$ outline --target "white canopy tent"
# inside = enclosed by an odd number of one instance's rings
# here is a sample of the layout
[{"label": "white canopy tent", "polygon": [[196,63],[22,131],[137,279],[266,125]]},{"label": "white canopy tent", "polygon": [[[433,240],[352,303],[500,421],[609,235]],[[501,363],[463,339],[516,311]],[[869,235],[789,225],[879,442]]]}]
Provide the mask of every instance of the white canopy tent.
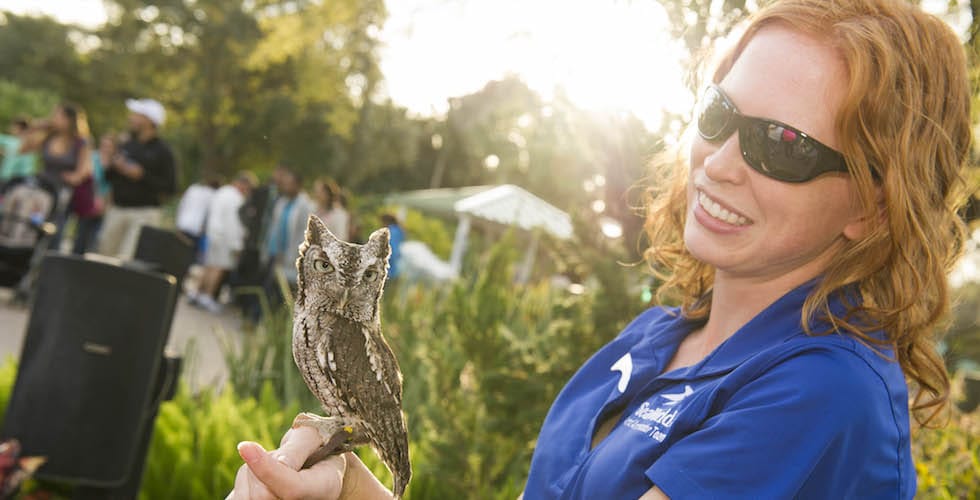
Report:
[{"label": "white canopy tent", "polygon": [[571,218],[568,214],[524,189],[514,185],[505,184],[494,186],[482,186],[444,190],[440,189],[420,191],[390,196],[387,201],[393,204],[407,206],[446,215],[448,206],[451,201],[451,212],[459,219],[449,264],[454,276],[458,276],[466,249],[470,230],[474,219],[520,228],[532,232],[532,237],[517,279],[523,283],[529,278],[537,248],[539,230],[561,239],[570,239],[573,233]]}]

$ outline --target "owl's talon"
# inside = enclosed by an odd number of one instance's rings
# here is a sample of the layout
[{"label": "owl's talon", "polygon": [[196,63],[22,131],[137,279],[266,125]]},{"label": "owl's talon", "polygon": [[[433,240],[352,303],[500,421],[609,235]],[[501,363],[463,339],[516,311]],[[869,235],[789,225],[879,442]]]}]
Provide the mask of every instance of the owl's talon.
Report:
[{"label": "owl's talon", "polygon": [[309,457],[304,464],[304,468],[311,466],[329,456],[343,453],[354,449],[353,442],[356,436],[354,427],[336,417],[323,417],[310,413],[300,413],[294,420],[292,428],[303,426],[315,428],[323,441],[320,448]]}]

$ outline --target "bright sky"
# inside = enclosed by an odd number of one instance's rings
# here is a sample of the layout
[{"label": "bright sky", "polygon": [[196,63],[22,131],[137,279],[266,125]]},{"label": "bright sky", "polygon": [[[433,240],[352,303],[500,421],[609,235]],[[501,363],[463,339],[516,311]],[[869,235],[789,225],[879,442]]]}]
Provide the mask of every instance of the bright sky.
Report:
[{"label": "bright sky", "polygon": [[680,112],[691,107],[691,98],[684,89],[675,56],[664,33],[666,18],[655,1],[537,0],[402,0],[389,2],[390,17],[383,34],[386,46],[381,60],[392,98],[413,110],[442,112],[447,108],[446,98],[479,90],[487,81],[512,73],[518,74],[533,88],[547,98],[561,86],[575,103],[586,108],[608,110],[630,110],[651,124],[665,105]]},{"label": "bright sky", "polygon": [[[640,0],[388,0],[389,17],[381,36],[385,44],[380,57],[388,94],[398,103],[423,116],[446,111],[448,98],[478,91],[489,81],[515,72],[547,99],[560,86],[577,105],[590,109],[610,111],[629,110],[654,127],[664,107],[680,113],[691,108],[693,100],[684,89],[675,56],[663,29],[667,21],[656,1]],[[96,27],[106,20],[102,0],[0,0],[0,9],[21,13],[47,13],[62,21]]]}]

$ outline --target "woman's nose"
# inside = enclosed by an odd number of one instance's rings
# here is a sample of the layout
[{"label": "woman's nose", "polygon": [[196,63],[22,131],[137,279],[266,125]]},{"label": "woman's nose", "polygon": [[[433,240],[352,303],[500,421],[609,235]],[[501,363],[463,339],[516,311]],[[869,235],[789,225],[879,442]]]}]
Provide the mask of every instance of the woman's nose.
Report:
[{"label": "woman's nose", "polygon": [[747,165],[741,153],[737,131],[719,144],[708,144],[708,152],[704,159],[704,166],[705,174],[712,180],[716,182],[741,183],[745,177],[745,169]]}]

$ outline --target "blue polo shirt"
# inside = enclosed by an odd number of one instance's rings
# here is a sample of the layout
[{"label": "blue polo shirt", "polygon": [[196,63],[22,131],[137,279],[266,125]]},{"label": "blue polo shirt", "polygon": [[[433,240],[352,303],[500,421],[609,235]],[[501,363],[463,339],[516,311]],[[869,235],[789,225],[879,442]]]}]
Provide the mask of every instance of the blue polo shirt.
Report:
[{"label": "blue polo shirt", "polygon": [[[684,337],[698,325],[679,316],[677,309],[653,308],[640,315],[616,339],[596,353],[572,378],[553,403],[540,432],[525,491],[524,499],[635,499],[655,484],[672,499],[705,498],[823,498],[912,499],[917,487],[910,447],[907,386],[899,365],[847,335],[806,336],[800,324],[800,309],[813,285],[812,281],[790,292],[761,312],[698,364],[661,374]],[[622,415],[608,436],[590,451],[591,438],[599,423],[621,411]],[[815,333],[826,330],[826,324],[813,323]],[[842,304],[833,301],[830,309],[840,313]]]}]

